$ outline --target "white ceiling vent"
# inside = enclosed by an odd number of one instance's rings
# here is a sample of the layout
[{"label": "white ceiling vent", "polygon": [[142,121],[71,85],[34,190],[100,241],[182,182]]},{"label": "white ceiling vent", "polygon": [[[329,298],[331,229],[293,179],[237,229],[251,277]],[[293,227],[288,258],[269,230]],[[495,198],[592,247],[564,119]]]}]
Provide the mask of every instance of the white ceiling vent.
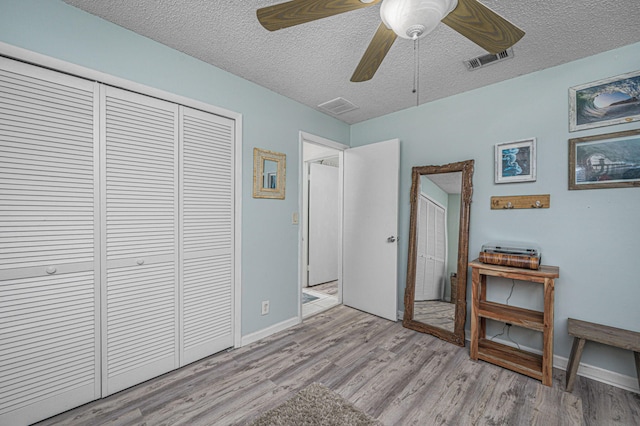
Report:
[{"label": "white ceiling vent", "polygon": [[354,110],[359,108],[349,101],[343,98],[339,97],[334,99],[318,105],[318,107],[334,115],[338,115]]},{"label": "white ceiling vent", "polygon": [[513,57],[514,56],[512,47],[508,49],[503,51],[496,54],[488,54],[467,60],[464,61],[467,68],[470,71],[478,69],[487,65],[502,61]]}]

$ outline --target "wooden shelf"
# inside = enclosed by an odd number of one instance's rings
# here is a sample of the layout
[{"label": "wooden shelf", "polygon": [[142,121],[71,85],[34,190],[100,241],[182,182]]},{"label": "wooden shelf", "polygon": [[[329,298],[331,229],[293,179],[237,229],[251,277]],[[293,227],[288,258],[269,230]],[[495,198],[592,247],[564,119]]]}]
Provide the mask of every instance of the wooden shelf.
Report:
[{"label": "wooden shelf", "polygon": [[529,329],[542,332],[544,329],[544,316],[543,312],[536,311],[509,305],[486,301],[479,302],[478,316],[523,327]]},{"label": "wooden shelf", "polygon": [[[537,379],[547,386],[552,386],[554,285],[554,279],[559,277],[559,268],[554,266],[542,266],[537,270],[533,270],[495,265],[483,264],[476,259],[468,264],[472,269],[471,337],[470,342],[470,357],[474,360],[480,359]],[[486,300],[487,292],[487,276],[499,277],[516,280],[543,284],[544,308],[542,312]],[[486,339],[486,319],[498,321],[537,331],[543,333],[543,345],[542,356]]]},{"label": "wooden shelf", "polygon": [[491,363],[517,372],[542,381],[542,369],[543,361],[542,356],[528,352],[486,339],[480,339],[478,345],[478,358]]},{"label": "wooden shelf", "polygon": [[488,264],[482,263],[477,259],[469,263],[469,266],[473,268],[477,268],[482,275],[496,276],[500,277],[511,278],[518,280],[537,282],[543,282],[544,279],[549,278],[559,278],[559,268],[555,266],[541,265],[538,270],[534,270],[519,268]]}]

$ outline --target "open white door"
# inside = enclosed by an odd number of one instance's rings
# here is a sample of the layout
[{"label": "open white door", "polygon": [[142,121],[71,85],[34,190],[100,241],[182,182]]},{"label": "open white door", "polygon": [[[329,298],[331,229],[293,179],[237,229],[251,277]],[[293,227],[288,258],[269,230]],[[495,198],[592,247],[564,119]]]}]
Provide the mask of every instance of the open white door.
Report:
[{"label": "open white door", "polygon": [[393,321],[397,321],[397,246],[399,170],[399,139],[344,150],[344,231],[343,266],[343,304]]}]

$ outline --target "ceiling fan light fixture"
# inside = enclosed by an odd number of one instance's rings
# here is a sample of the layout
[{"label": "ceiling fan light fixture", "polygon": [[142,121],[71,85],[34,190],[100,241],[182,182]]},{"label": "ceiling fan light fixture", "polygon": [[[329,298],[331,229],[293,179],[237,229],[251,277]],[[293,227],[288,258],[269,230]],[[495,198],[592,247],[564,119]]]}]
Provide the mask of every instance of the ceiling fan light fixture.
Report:
[{"label": "ceiling fan light fixture", "polygon": [[433,31],[443,18],[456,8],[458,0],[383,0],[380,10],[381,18],[385,25],[396,33],[400,38],[411,39],[421,38]]}]

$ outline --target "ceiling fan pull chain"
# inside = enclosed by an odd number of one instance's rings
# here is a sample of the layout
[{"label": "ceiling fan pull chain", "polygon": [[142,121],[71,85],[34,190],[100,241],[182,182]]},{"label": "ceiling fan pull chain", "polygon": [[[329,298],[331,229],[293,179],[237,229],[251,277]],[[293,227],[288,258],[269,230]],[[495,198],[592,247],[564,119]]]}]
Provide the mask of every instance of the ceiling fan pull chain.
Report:
[{"label": "ceiling fan pull chain", "polygon": [[416,93],[416,106],[419,106],[419,38],[414,34],[414,80],[412,93]]}]

